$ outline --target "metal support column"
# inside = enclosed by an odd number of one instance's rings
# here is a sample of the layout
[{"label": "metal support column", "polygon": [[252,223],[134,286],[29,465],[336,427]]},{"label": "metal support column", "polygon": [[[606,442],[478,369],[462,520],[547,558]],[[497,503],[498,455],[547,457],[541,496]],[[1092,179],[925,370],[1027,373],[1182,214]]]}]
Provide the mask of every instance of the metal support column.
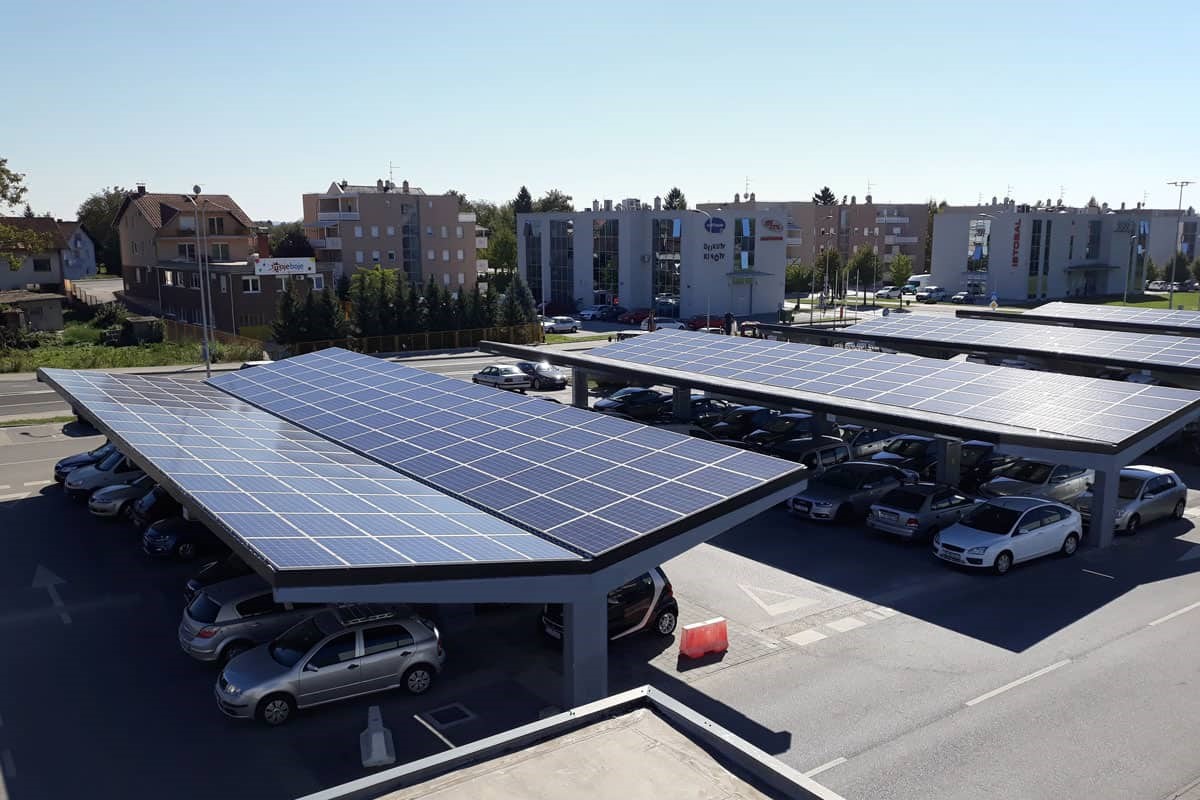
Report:
[{"label": "metal support column", "polygon": [[588,374],[585,370],[578,368],[572,368],[572,404],[576,407],[586,409],[589,407],[588,396]]},{"label": "metal support column", "polygon": [[936,481],[957,486],[961,479],[961,461],[962,441],[956,438],[937,436],[935,442],[937,462],[936,473]]},{"label": "metal support column", "polygon": [[690,401],[691,395],[691,391],[690,387],[684,386],[677,386],[673,388],[672,399],[672,413],[675,420],[679,422],[686,422],[691,420],[691,406]]},{"label": "metal support column", "polygon": [[1095,476],[1092,488],[1091,515],[1091,523],[1084,540],[1088,546],[1103,548],[1112,545],[1118,495],[1120,465],[1114,461],[1104,468],[1097,466],[1095,470]]},{"label": "metal support column", "polygon": [[600,592],[564,605],[563,678],[563,708],[573,708],[607,696],[608,639],[607,596]]},{"label": "metal support column", "polygon": [[825,412],[814,412],[812,415],[811,429],[813,437],[824,435],[829,435],[833,433],[833,422],[830,415]]}]

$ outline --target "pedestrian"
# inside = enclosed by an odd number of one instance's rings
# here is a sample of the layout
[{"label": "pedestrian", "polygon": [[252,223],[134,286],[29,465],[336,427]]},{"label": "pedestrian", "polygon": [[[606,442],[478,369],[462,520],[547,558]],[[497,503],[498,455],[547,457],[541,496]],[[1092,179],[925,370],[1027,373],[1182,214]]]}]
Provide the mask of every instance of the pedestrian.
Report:
[{"label": "pedestrian", "polygon": [[724,316],[724,331],[725,335],[732,335],[732,333],[734,322],[734,318],[731,312],[727,312]]}]

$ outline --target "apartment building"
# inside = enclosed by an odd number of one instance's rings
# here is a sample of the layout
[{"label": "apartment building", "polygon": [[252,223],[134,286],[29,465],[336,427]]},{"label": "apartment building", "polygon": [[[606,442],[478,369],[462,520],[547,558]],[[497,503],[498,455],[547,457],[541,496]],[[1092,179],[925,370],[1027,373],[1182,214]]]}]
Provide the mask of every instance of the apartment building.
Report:
[{"label": "apartment building", "polygon": [[0,265],[0,290],[19,290],[58,287],[71,280],[76,280],[96,274],[95,245],[89,234],[78,221],[67,221],[44,217],[0,217],[0,224],[41,235],[50,245],[45,251],[29,254],[17,266],[7,263]]},{"label": "apartment building", "polygon": [[[228,195],[151,193],[142,183],[124,199],[116,219],[120,241],[123,279],[127,303],[136,309],[195,324],[202,321],[200,261],[209,273],[209,292],[214,328],[237,334],[244,328],[268,325],[276,318],[280,294],[287,290],[289,280],[302,281],[304,286],[320,291],[334,279],[330,270],[319,268],[312,276],[255,276],[254,257],[270,255],[266,233],[258,230],[243,209]],[[197,253],[197,229],[200,233],[199,243],[204,252]]]},{"label": "apartment building", "polygon": [[381,179],[373,185],[353,185],[344,180],[331,184],[325,193],[303,195],[303,223],[306,234],[316,253],[319,268],[338,276],[378,265],[383,268],[402,270],[412,283],[423,283],[431,276],[452,291],[473,288],[487,268],[487,262],[477,256],[487,245],[486,230],[476,227],[475,213],[459,211],[457,197],[451,194],[431,195],[405,181],[399,186]]},{"label": "apartment building", "polygon": [[[1110,208],[1106,205],[1077,208],[1055,205],[1024,205],[1007,200],[989,205],[948,207],[938,212],[934,219],[932,267],[933,282],[953,292],[963,290],[989,296],[994,293],[1001,302],[1104,296],[1140,291],[1144,285],[1146,258],[1165,267],[1182,242],[1183,252],[1195,258],[1200,219],[1191,207],[1181,216],[1176,209]],[[1191,276],[1178,275],[1177,281]]]},{"label": "apartment building", "polygon": [[821,205],[811,202],[784,202],[788,212],[787,255],[789,263],[813,264],[824,250],[835,248],[844,264],[860,248],[868,248],[878,255],[882,270],[899,254],[907,255],[912,259],[915,272],[923,271],[926,245],[930,234],[928,203],[876,203],[870,194],[861,204],[854,195],[834,205]]}]

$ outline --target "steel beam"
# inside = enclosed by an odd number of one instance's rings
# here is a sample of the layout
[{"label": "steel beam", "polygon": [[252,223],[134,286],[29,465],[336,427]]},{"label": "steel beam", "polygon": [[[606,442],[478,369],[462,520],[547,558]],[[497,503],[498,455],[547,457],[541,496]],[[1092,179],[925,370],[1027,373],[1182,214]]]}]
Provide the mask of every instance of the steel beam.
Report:
[{"label": "steel beam", "polygon": [[607,697],[608,651],[607,608],[607,592],[595,591],[563,605],[563,708],[574,708]]}]

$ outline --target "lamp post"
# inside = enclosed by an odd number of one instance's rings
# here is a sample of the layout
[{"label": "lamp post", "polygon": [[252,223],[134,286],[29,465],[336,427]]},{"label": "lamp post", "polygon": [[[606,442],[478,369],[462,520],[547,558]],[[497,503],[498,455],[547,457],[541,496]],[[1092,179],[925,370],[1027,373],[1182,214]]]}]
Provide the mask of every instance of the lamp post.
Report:
[{"label": "lamp post", "polygon": [[1170,280],[1168,291],[1168,310],[1173,308],[1173,299],[1176,265],[1183,248],[1182,240],[1183,236],[1182,209],[1182,199],[1184,187],[1196,182],[1192,180],[1182,179],[1168,182],[1168,185],[1178,186],[1179,190],[1176,245],[1176,251],[1172,258]]},{"label": "lamp post", "polygon": [[1135,243],[1138,239],[1138,234],[1135,233],[1129,237],[1130,244],[1127,268],[1125,275],[1123,298],[1123,305],[1127,305],[1128,301],[1128,291],[1133,262]]},{"label": "lamp post", "polygon": [[[711,318],[711,282],[706,280],[705,282],[706,296],[706,313],[705,326],[707,326]],[[713,218],[712,215],[702,209],[696,208],[692,210],[705,216],[710,222]]]},{"label": "lamp post", "polygon": [[209,307],[206,299],[207,291],[207,278],[204,264],[202,243],[206,241],[206,234],[202,240],[202,223],[200,185],[194,185],[192,197],[188,198],[194,207],[194,213],[196,240],[196,254],[198,273],[200,278],[203,354],[206,378],[211,376],[211,366],[208,323],[209,319]]}]

